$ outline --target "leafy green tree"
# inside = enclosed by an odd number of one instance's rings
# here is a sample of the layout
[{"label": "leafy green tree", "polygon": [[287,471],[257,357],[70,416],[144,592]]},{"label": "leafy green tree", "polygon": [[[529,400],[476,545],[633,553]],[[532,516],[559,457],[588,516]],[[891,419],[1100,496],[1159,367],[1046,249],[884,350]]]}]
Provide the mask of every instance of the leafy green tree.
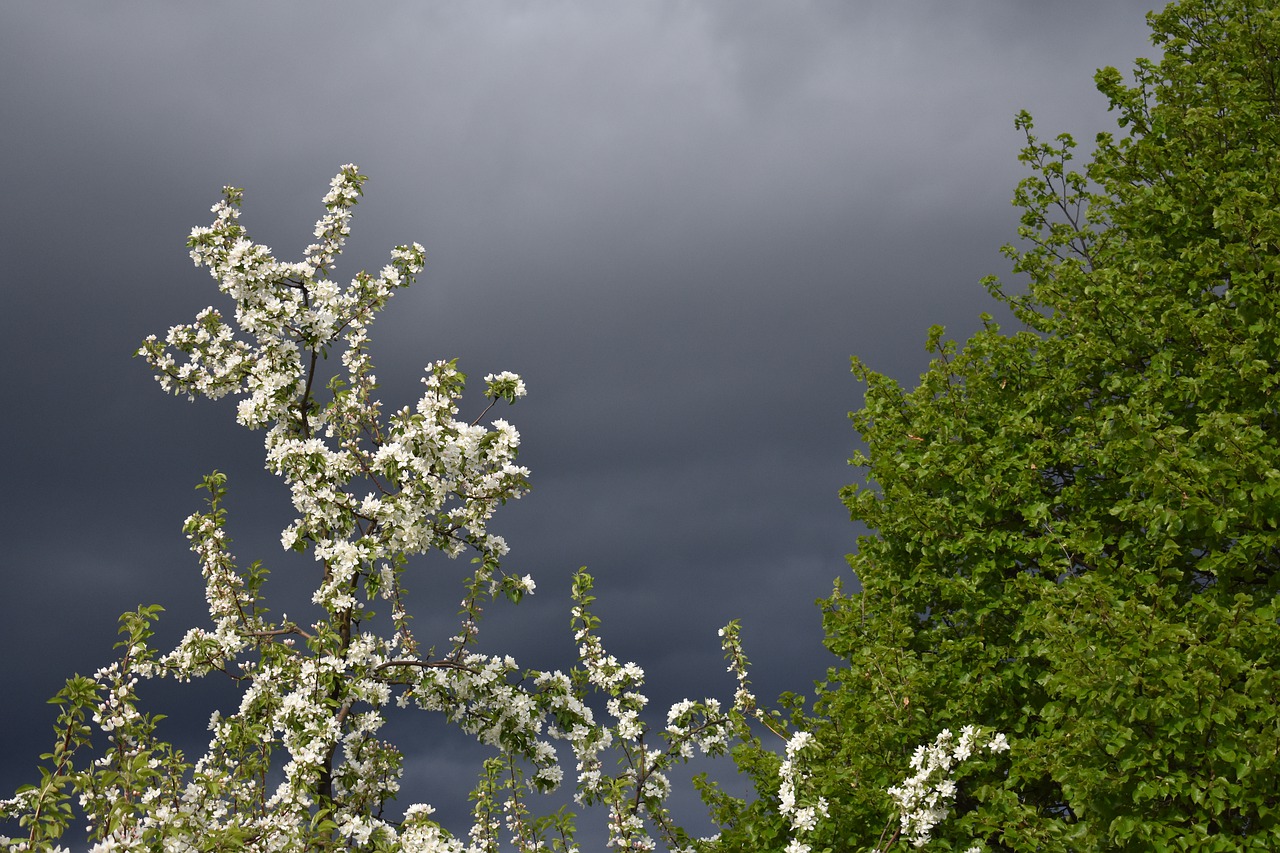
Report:
[{"label": "leafy green tree", "polygon": [[[996,850],[1272,850],[1280,848],[1280,624],[1276,623],[1280,577],[1280,75],[1280,9],[1270,0],[1184,0],[1148,17],[1160,62],[1138,60],[1131,85],[1110,67],[1095,78],[1118,117],[1119,134],[1101,134],[1087,169],[1072,171],[1072,137],[1039,140],[1026,113],[1017,118],[1032,174],[1018,186],[1022,247],[1005,249],[1029,287],[1019,296],[986,284],[1026,328],[1006,335],[986,316],[983,329],[960,348],[934,328],[928,342],[936,357],[913,391],[855,361],[853,370],[866,384],[866,407],[851,416],[867,447],[852,460],[866,476],[841,494],[853,517],[871,529],[849,560],[862,588],[822,602],[827,647],[845,661],[818,686],[811,711],[793,710],[791,725],[815,734],[806,785],[829,804],[829,816],[807,840],[816,849],[853,850],[894,821],[895,803],[884,791],[900,777],[907,750],[943,727],[973,722],[1009,734],[1010,758],[976,765],[933,844],[962,851],[975,839]],[[762,799],[749,807],[712,794],[725,827],[721,849],[780,849],[777,759],[759,745],[738,747],[739,766],[754,777]]]}]

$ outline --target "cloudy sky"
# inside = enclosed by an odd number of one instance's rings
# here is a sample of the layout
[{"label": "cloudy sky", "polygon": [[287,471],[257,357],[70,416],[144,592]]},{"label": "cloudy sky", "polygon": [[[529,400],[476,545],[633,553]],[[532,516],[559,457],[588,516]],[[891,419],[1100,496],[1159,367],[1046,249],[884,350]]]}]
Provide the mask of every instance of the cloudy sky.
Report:
[{"label": "cloudy sky", "polygon": [[[314,563],[284,561],[277,536],[291,517],[286,490],[261,468],[261,437],[236,427],[230,403],[191,403],[163,395],[132,352],[141,340],[222,301],[207,274],[192,267],[183,242],[227,184],[246,188],[244,224],[284,260],[301,258],[330,176],[351,161],[370,177],[340,274],[381,267],[392,245],[418,240],[428,248],[427,271],[373,326],[378,374],[390,409],[416,400],[423,365],[455,356],[473,376],[510,368],[526,377],[530,396],[505,414],[521,432],[535,490],[494,522],[513,546],[507,568],[536,576],[539,594],[517,608],[492,608],[484,632],[531,667],[568,665],[568,577],[581,564],[595,573],[607,645],[648,670],[654,705],[705,695],[731,696],[715,629],[739,617],[761,696],[808,688],[828,664],[814,600],[828,593],[859,533],[836,497],[857,439],[845,416],[862,402],[849,355],[908,383],[926,366],[925,329],[938,322],[962,339],[993,306],[978,279],[1008,269],[997,248],[1013,238],[1018,215],[1008,202],[1022,174],[1012,116],[1026,107],[1046,137],[1068,130],[1085,142],[1113,124],[1091,74],[1149,53],[1144,18],[1150,0],[911,0],[648,2],[159,3],[9,0],[0,6],[0,150],[10,178],[0,218],[6,399],[3,423],[3,685],[0,792],[34,779],[35,756],[50,745],[51,696],[71,672],[91,672],[110,659],[117,615],[144,602],[166,606],[158,642],[170,643],[203,618],[203,584],[179,528],[200,501],[192,486],[213,468],[228,472],[236,554],[275,565],[276,608],[301,613]],[[406,796],[436,802],[457,827],[474,754],[417,720],[401,731],[411,752]],[[168,732],[194,750],[221,695],[213,686],[156,698],[180,718]],[[448,566],[428,565],[415,585],[449,613],[459,594]]]}]

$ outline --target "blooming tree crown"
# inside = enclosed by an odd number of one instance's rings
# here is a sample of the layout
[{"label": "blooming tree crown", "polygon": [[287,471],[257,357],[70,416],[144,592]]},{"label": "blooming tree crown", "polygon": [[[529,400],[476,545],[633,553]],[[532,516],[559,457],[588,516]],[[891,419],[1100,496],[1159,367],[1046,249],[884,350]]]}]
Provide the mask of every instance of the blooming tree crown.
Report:
[{"label": "blooming tree crown", "polygon": [[[643,671],[604,652],[590,608],[592,580],[584,571],[575,575],[573,625],[581,659],[569,673],[522,670],[510,655],[484,655],[475,648],[483,606],[497,596],[517,601],[535,590],[534,579],[501,570],[508,544],[488,529],[496,508],[527,493],[529,471],[516,463],[520,435],[506,420],[479,423],[495,403],[513,403],[527,392],[519,375],[505,371],[485,376],[488,407],[471,422],[457,418],[466,377],[452,360],[428,366],[418,403],[384,416],[368,350],[368,326],[397,289],[408,286],[424,266],[423,246],[397,246],[378,275],[361,272],[344,287],[331,278],[366,177],[349,164],[333,179],[303,261],[287,264],[250,239],[240,221],[242,190],[226,187],[209,226],[192,229],[188,242],[193,262],[207,270],[236,307],[230,323],[212,306],[138,349],[164,390],[193,399],[237,396],[236,419],[242,426],[265,431],[266,467],[287,482],[297,516],[280,534],[283,548],[311,553],[320,569],[312,601],[323,615],[309,624],[269,614],[261,591],[267,571],[258,563],[239,569],[226,536],[225,475],[207,476],[208,509],[187,518],[184,529],[202,566],[211,625],[189,629],[176,648],[163,655],[149,646],[157,606],[122,616],[122,658],[88,679],[76,677],[59,696],[64,737],[43,782],[0,804],[1,817],[15,816],[31,832],[28,841],[0,840],[11,849],[44,849],[39,842],[59,837],[72,818],[65,790],[76,790],[98,850],[211,849],[224,845],[263,851],[333,849],[497,851],[502,832],[521,850],[542,849],[549,832],[572,850],[573,825],[563,817],[533,820],[526,795],[555,789],[564,778],[554,741],[568,742],[577,761],[577,801],[608,806],[610,843],[621,849],[650,849],[655,830],[677,845],[683,837],[666,812],[667,767],[692,755],[692,744],[712,753],[725,750],[727,717],[714,702],[679,702],[655,746],[641,718]],[[398,820],[385,816],[400,787],[402,755],[378,735],[391,705],[429,709],[496,750],[480,774],[472,829],[465,843],[433,822],[429,804],[410,804]],[[136,709],[139,677],[197,678],[217,670],[242,685],[238,709],[211,717],[208,752],[193,764],[155,736],[156,719]],[[415,557],[431,552],[470,557],[473,569],[463,585],[459,626],[447,642],[424,648],[412,631],[404,587]],[[102,756],[78,770],[72,757],[92,746],[88,718],[109,742]],[[319,370],[332,351],[340,352],[341,370],[324,382]],[[587,695],[598,694],[611,722],[598,721]],[[620,752],[623,770],[610,773],[603,751]]]}]

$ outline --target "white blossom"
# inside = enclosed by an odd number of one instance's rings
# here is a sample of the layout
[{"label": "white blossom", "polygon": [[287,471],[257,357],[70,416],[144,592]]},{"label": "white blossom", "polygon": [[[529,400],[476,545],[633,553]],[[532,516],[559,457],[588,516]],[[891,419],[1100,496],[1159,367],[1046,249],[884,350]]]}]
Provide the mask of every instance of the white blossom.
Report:
[{"label": "white blossom", "polygon": [[[521,434],[503,418],[485,426],[459,417],[465,377],[453,361],[437,361],[426,368],[420,399],[387,415],[377,397],[367,329],[395,291],[411,284],[426,260],[419,244],[398,246],[377,275],[361,273],[343,285],[330,277],[350,231],[352,212],[366,179],[348,164],[331,181],[302,261],[280,262],[269,247],[253,242],[240,222],[241,191],[227,187],[210,224],[192,229],[187,243],[194,264],[206,268],[233,309],[202,309],[192,321],[147,338],[139,350],[164,391],[192,399],[233,397],[236,422],[263,435],[265,467],[286,486],[295,515],[279,534],[282,550],[310,552],[316,578],[311,599],[318,614],[310,625],[273,615],[260,592],[265,570],[241,566],[231,551],[223,503],[225,476],[206,477],[207,510],[189,516],[183,527],[203,575],[209,623],[189,629],[167,654],[148,648],[150,615],[138,613],[119,661],[95,672],[87,714],[108,745],[91,764],[105,782],[78,791],[89,821],[113,826],[94,851],[159,849],[173,853],[236,845],[255,851],[305,851],[322,804],[344,844],[433,853],[479,853],[492,848],[504,827],[524,850],[539,850],[522,804],[481,791],[467,844],[435,823],[428,804],[409,804],[400,823],[380,816],[400,791],[403,757],[380,737],[389,707],[432,710],[515,766],[532,768],[521,789],[553,790],[565,780],[556,742],[570,747],[577,801],[608,806],[609,846],[619,850],[654,850],[653,828],[669,822],[670,769],[698,749],[715,755],[727,749],[731,730],[718,700],[682,701],[666,712],[667,727],[649,736],[643,668],[607,653],[588,605],[589,576],[575,577],[574,635],[580,658],[572,672],[526,672],[512,656],[481,654],[475,645],[486,598],[502,591],[515,598],[535,592],[535,578],[502,571],[509,544],[488,527],[498,507],[525,494],[529,471],[518,463]],[[208,749],[189,766],[163,750],[136,704],[139,677],[187,679],[226,673],[241,685],[238,706],[210,715]],[[430,553],[473,558],[454,635],[427,652],[413,635],[405,602],[406,576],[419,583],[417,558]],[[520,375],[503,370],[483,377],[490,404],[513,403],[528,392]],[[796,770],[787,788],[793,825],[807,832],[827,813],[824,800],[795,807],[795,789],[806,777]],[[41,807],[35,792],[0,803],[4,816],[32,813]],[[733,663],[739,686],[734,709],[753,707],[743,664]],[[788,747],[788,762],[806,746],[798,735]]]}]

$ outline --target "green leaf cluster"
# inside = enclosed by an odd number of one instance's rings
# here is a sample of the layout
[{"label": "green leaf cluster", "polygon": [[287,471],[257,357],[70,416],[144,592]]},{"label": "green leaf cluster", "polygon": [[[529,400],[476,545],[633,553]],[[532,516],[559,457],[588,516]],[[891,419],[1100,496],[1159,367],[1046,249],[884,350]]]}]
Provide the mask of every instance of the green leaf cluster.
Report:
[{"label": "green leaf cluster", "polygon": [[[961,347],[931,330],[932,363],[910,391],[855,359],[854,371],[866,385],[865,407],[851,416],[867,447],[852,460],[866,478],[841,492],[853,518],[870,529],[849,559],[861,589],[821,601],[827,647],[844,661],[817,687],[813,709],[792,722],[815,733],[824,752],[813,777],[832,814],[806,843],[854,850],[896,818],[885,788],[902,779],[912,748],[943,728],[975,724],[1007,734],[1013,748],[1006,761],[977,762],[933,843],[937,849],[1050,850],[1280,850],[1280,396],[1280,8],[1268,0],[1184,0],[1148,17],[1160,61],[1138,60],[1131,83],[1109,67],[1095,77],[1118,117],[1119,132],[1101,135],[1085,168],[1073,168],[1074,139],[1040,140],[1027,113],[1017,117],[1031,174],[1017,189],[1021,244],[1004,250],[1029,283],[1024,295],[1007,295],[993,279],[987,287],[1025,327],[1009,335],[990,320]],[[719,849],[760,849],[751,839],[786,836],[776,811],[743,804],[735,814],[718,803],[726,824]]]}]

